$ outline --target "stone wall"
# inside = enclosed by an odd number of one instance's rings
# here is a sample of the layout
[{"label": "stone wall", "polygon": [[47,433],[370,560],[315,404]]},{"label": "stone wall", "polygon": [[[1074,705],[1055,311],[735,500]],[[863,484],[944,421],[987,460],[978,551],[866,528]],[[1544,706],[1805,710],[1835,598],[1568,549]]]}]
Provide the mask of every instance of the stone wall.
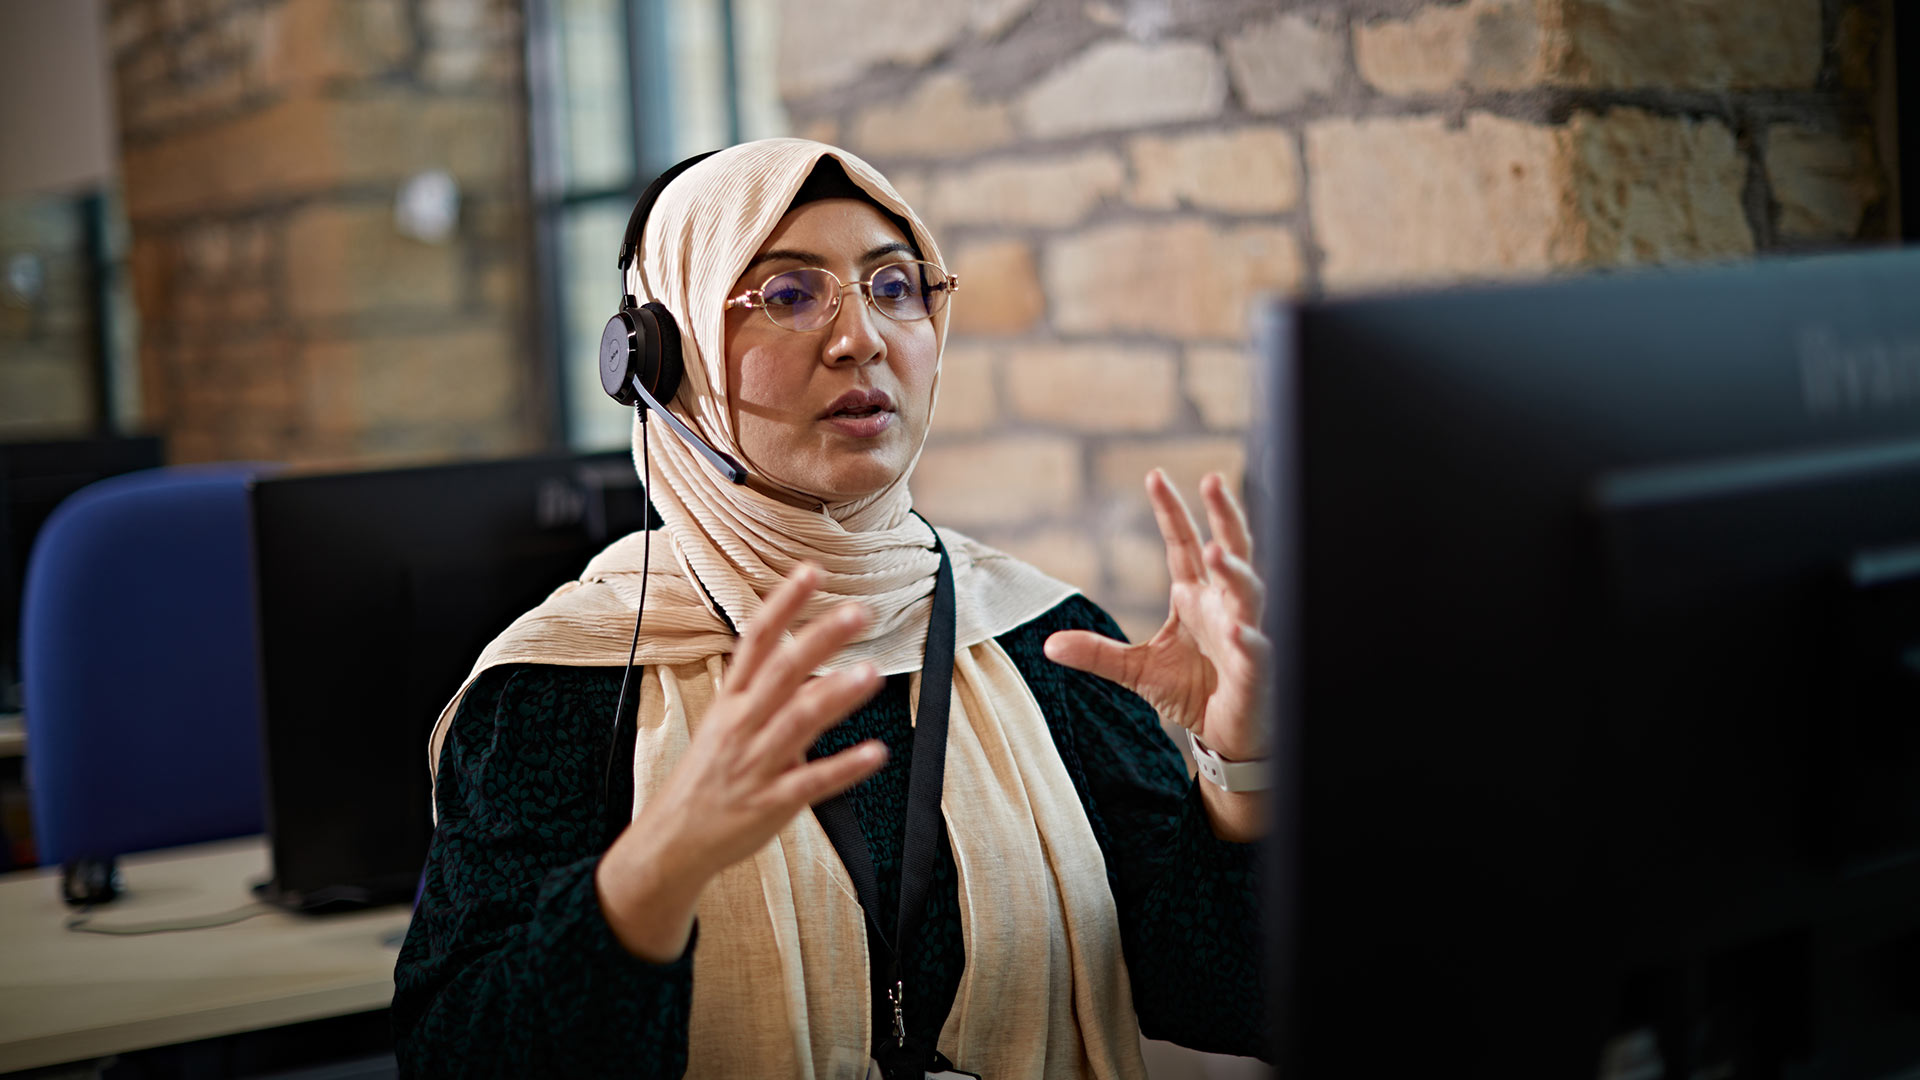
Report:
[{"label": "stone wall", "polygon": [[879,20],[862,0],[816,0],[783,30],[782,93],[798,132],[848,146],[881,167],[930,220],[962,281],[933,441],[914,484],[925,511],[1077,582],[1115,610],[1131,633],[1149,632],[1164,614],[1166,577],[1139,480],[1148,466],[1165,465],[1190,497],[1206,469],[1237,475],[1250,407],[1244,329],[1253,297],[1724,258],[1859,242],[1889,235],[1889,172],[1876,147],[1873,107],[1883,9],[1876,0],[1020,0],[895,0]]},{"label": "stone wall", "polygon": [[[530,250],[520,4],[515,0],[112,0],[109,19],[135,295],[142,320],[141,369],[147,415],[178,461],[227,458],[359,462],[511,453],[541,444],[545,436],[547,379],[529,365]],[[444,239],[417,239],[396,228],[395,196],[407,179],[438,170],[450,175],[459,189],[458,223]]]}]

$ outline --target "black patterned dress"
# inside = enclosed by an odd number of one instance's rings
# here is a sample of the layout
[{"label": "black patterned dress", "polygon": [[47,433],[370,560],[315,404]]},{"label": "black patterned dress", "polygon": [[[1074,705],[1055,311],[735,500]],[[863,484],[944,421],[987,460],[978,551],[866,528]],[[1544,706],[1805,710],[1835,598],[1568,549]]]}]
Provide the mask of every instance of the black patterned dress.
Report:
[{"label": "black patterned dress", "polygon": [[[420,905],[398,960],[393,1014],[402,1073],[422,1077],[680,1077],[686,1068],[694,941],[679,960],[656,965],[627,954],[600,913],[594,867],[631,814],[633,717],[611,724],[622,670],[513,664],[489,669],[466,694],[443,747],[436,798],[438,815]],[[1079,628],[1120,637],[1117,625],[1096,605],[1077,595],[998,639],[1032,689],[1105,858],[1136,1010],[1144,1034],[1204,1050],[1266,1057],[1254,848],[1213,837],[1195,786],[1149,705],[1110,682],[1052,663],[1041,650],[1051,632]],[[885,912],[897,910],[907,785],[913,752],[907,675],[898,675],[864,708],[821,738],[810,754],[821,757],[871,737],[885,740],[892,754],[880,772],[849,793],[871,854]],[[909,1035],[931,1047],[951,1005],[965,964],[954,862],[943,837],[921,937],[904,959]],[[875,1031],[887,1031],[884,996],[875,994]]]}]

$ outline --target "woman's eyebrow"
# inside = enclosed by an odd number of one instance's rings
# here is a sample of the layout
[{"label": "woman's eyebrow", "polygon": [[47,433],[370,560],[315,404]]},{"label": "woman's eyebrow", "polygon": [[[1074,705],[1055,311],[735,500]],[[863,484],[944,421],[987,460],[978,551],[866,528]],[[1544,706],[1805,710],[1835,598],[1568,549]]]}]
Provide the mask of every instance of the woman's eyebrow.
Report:
[{"label": "woman's eyebrow", "polygon": [[[827,257],[818,253],[796,249],[771,249],[754,257],[743,270],[742,274],[765,262],[785,260],[798,262],[810,266],[825,266],[828,261]],[[868,250],[860,258],[860,264],[869,264],[887,255],[902,252],[911,254],[914,250],[904,242],[893,241]]]},{"label": "woman's eyebrow", "polygon": [[756,256],[746,265],[746,271],[764,262],[784,260],[796,261],[809,266],[823,265],[826,261],[826,257],[817,253],[794,249],[771,249]]},{"label": "woman's eyebrow", "polygon": [[871,249],[862,256],[861,260],[863,264],[871,263],[886,255],[898,252],[912,253],[913,249],[908,245],[899,241],[894,241]]}]

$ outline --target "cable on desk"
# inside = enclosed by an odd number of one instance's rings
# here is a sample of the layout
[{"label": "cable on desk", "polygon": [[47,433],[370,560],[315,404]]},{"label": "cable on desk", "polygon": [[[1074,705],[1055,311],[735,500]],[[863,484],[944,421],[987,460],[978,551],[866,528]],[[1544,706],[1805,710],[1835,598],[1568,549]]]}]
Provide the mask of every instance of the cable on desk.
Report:
[{"label": "cable on desk", "polygon": [[128,936],[191,931],[226,926],[277,910],[275,906],[267,903],[255,902],[205,918],[118,925],[92,925],[93,908],[83,908],[65,922],[65,929],[72,932],[122,936]]}]

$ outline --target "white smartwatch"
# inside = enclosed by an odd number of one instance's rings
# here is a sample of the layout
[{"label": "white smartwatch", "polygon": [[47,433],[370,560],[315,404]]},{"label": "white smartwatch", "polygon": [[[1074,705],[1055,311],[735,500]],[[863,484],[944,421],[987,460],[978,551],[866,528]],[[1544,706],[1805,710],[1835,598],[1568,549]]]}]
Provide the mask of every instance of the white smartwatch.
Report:
[{"label": "white smartwatch", "polygon": [[1245,761],[1227,761],[1188,731],[1191,748],[1200,775],[1217,787],[1228,792],[1247,792],[1265,790],[1273,785],[1268,760],[1264,758]]}]

